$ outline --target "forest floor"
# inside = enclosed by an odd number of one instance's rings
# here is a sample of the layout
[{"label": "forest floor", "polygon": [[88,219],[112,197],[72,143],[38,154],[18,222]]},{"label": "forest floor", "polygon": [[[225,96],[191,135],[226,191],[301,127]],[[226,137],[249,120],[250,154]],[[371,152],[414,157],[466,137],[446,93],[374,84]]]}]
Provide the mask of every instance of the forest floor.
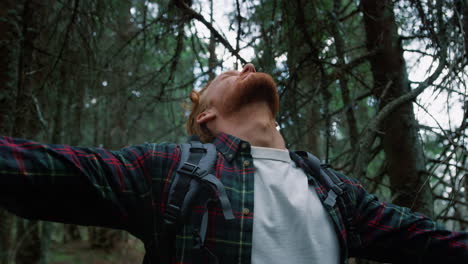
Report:
[{"label": "forest floor", "polygon": [[126,243],[118,246],[117,249],[110,251],[94,249],[90,249],[89,244],[85,241],[72,242],[64,244],[55,243],[51,245],[50,264],[138,264],[142,263],[144,252],[144,248],[141,242],[133,238]]}]

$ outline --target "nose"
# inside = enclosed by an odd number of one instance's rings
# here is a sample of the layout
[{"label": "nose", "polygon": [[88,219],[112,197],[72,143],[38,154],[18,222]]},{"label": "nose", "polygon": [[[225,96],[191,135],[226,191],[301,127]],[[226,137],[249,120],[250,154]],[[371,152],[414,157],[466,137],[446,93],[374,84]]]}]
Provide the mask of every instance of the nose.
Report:
[{"label": "nose", "polygon": [[249,63],[247,64],[243,67],[243,68],[241,72],[241,74],[249,72],[256,72],[256,70],[253,64]]}]

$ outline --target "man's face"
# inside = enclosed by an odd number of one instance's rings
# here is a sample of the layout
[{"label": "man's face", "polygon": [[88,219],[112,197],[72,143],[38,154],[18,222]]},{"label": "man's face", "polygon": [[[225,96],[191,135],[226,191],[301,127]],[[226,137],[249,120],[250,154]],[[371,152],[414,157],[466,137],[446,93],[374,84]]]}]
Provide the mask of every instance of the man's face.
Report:
[{"label": "man's face", "polygon": [[228,71],[221,74],[212,81],[204,93],[204,97],[209,107],[214,107],[222,115],[228,117],[241,109],[245,105],[255,102],[266,102],[268,105],[274,117],[278,111],[279,105],[279,98],[275,83],[270,75],[263,73],[257,73],[254,66],[251,64],[247,64],[241,72],[235,71]]}]

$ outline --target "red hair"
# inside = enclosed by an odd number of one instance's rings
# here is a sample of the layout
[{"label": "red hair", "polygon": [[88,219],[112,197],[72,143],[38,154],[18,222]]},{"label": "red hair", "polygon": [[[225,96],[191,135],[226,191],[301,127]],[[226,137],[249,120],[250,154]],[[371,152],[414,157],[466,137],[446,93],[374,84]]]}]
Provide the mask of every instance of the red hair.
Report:
[{"label": "red hair", "polygon": [[215,139],[213,135],[204,124],[199,124],[197,121],[197,116],[203,112],[208,109],[208,105],[201,97],[208,87],[209,83],[199,92],[192,90],[189,96],[191,101],[190,114],[186,122],[186,130],[189,135],[197,135],[203,143],[211,142]]}]

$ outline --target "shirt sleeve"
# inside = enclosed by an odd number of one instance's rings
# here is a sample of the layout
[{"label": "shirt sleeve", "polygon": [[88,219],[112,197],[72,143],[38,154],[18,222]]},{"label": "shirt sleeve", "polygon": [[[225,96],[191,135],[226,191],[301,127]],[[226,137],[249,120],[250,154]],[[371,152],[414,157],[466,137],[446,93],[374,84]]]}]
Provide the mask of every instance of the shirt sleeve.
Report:
[{"label": "shirt sleeve", "polygon": [[26,140],[7,137],[0,137],[0,205],[13,213],[26,218],[77,224],[108,227],[128,230],[154,215],[150,215],[154,210],[154,205],[161,200],[162,184],[172,168],[178,161],[175,144],[148,144],[128,147],[118,151],[110,151],[100,148],[93,148],[73,147],[65,145],[48,145]]},{"label": "shirt sleeve", "polygon": [[414,212],[407,208],[379,201],[376,196],[367,193],[359,182],[355,181],[352,184],[356,193],[356,212],[353,223],[356,230],[358,243],[350,246],[350,256],[366,258],[384,262],[401,263],[468,263],[468,232],[454,232],[447,230],[441,225],[421,214]]}]

